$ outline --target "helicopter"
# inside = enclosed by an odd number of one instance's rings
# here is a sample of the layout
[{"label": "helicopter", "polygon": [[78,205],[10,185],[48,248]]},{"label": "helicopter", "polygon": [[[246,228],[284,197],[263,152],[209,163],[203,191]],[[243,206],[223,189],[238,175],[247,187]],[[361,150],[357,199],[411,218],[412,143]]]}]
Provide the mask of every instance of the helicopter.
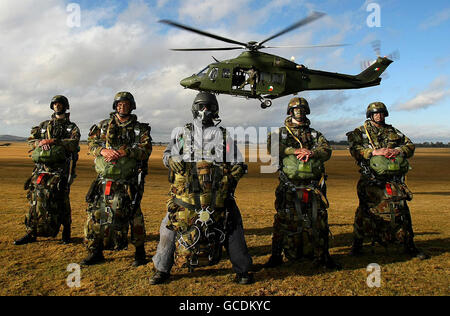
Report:
[{"label": "helicopter", "polygon": [[259,100],[263,109],[270,107],[274,99],[303,91],[310,90],[357,89],[379,85],[381,81],[380,76],[393,61],[385,57],[380,57],[358,75],[351,75],[310,69],[303,65],[276,55],[265,53],[259,50],[270,48],[306,48],[347,46],[345,44],[302,46],[264,46],[265,43],[288,32],[308,24],[324,16],[323,12],[314,12],[308,16],[260,42],[252,41],[246,43],[227,38],[197,29],[169,20],[160,20],[159,22],[191,32],[225,42],[237,45],[229,47],[189,48],[174,48],[173,51],[206,51],[245,50],[236,58],[220,61],[213,57],[215,62],[207,66],[199,72],[181,80],[180,84],[186,88],[201,91],[205,91],[217,94],[226,94]]}]

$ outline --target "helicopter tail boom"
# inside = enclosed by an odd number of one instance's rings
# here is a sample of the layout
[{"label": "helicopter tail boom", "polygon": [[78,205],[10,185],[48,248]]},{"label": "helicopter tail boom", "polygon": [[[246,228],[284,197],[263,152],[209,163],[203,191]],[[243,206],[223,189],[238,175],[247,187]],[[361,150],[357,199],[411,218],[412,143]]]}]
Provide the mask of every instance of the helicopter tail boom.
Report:
[{"label": "helicopter tail boom", "polygon": [[356,76],[356,79],[366,82],[371,82],[375,80],[380,77],[380,76],[393,61],[385,57],[378,57],[376,61],[370,66],[366,69]]},{"label": "helicopter tail boom", "polygon": [[380,76],[392,62],[392,61],[385,57],[376,59],[376,62],[359,74],[357,75],[352,75],[328,72],[317,70],[309,69],[302,74],[308,79],[304,81],[301,91],[310,90],[324,90],[347,89],[357,89],[379,85],[381,81]]}]

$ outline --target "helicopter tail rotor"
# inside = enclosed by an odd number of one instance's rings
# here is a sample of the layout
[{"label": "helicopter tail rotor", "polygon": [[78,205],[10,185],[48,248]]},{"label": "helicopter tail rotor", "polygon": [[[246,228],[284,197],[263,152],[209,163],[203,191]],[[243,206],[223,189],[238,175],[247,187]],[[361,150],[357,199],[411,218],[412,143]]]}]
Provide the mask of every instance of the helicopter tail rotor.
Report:
[{"label": "helicopter tail rotor", "polygon": [[[371,42],[372,49],[373,49],[378,59],[379,58],[381,57],[381,42],[380,40],[376,40]],[[378,61],[376,60],[362,60],[360,64],[361,70],[364,71],[368,69],[370,67]],[[387,55],[383,56],[391,61],[395,61],[400,59],[400,53],[398,49],[396,49],[396,50]],[[385,80],[389,78],[390,77],[388,73],[384,72],[380,77]]]}]

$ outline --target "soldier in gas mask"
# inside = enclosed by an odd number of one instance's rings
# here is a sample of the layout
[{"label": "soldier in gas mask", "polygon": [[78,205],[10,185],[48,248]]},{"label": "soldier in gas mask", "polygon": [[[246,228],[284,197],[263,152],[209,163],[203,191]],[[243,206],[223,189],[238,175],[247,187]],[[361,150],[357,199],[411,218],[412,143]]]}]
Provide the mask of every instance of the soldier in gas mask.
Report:
[{"label": "soldier in gas mask", "polygon": [[249,272],[252,262],[245,240],[241,215],[234,198],[234,191],[240,178],[246,173],[246,167],[233,141],[224,128],[217,127],[219,107],[216,97],[211,93],[200,92],[194,100],[192,107],[194,122],[173,131],[171,140],[164,153],[163,162],[169,168],[170,198],[167,205],[168,211],[160,226],[160,241],[153,262],[156,270],[150,281],[151,284],[161,284],[169,278],[171,269],[175,262],[177,266],[185,266],[191,271],[196,267],[215,264],[220,260],[223,246],[227,249],[236,277],[235,281],[241,284],[250,284],[254,278]]}]

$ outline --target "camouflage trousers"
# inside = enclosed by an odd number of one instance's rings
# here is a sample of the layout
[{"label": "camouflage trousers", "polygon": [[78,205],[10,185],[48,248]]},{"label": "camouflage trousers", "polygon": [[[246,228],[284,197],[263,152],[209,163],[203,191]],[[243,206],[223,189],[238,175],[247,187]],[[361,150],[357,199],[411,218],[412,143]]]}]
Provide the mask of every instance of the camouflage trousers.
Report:
[{"label": "camouflage trousers", "polygon": [[404,244],[405,248],[410,248],[414,247],[413,238],[414,237],[410,212],[406,201],[412,200],[412,194],[404,183],[394,182],[380,182],[376,183],[365,178],[361,178],[358,183],[357,188],[359,202],[359,206],[356,211],[354,225],[354,240],[357,246],[361,246],[365,237],[368,237],[373,243],[377,242],[386,247],[390,243]]},{"label": "camouflage trousers", "polygon": [[35,236],[50,237],[56,237],[62,225],[70,227],[71,223],[71,209],[69,195],[69,191],[66,184],[66,179],[58,173],[34,173],[27,181],[24,188],[28,190],[27,195],[30,206],[29,210],[25,218],[25,222],[27,233]]},{"label": "camouflage trousers", "polygon": [[128,231],[130,228],[131,234],[131,243],[136,247],[144,246],[145,240],[145,226],[144,217],[139,207],[133,215],[131,210],[133,189],[125,183],[116,182],[112,182],[109,188],[107,183],[96,180],[95,187],[96,192],[94,200],[89,201],[87,210],[88,216],[85,228],[85,241],[88,251],[92,252],[104,250],[119,250],[126,249],[128,245]]},{"label": "camouflage trousers", "polygon": [[288,260],[295,260],[304,257],[323,259],[329,255],[329,235],[328,216],[326,208],[328,202],[323,202],[324,194],[321,195],[317,192],[300,189],[296,191],[287,190],[283,183],[276,188],[276,194],[275,207],[277,212],[274,217],[273,233],[272,238],[272,255],[279,256],[284,252],[284,254]]}]

